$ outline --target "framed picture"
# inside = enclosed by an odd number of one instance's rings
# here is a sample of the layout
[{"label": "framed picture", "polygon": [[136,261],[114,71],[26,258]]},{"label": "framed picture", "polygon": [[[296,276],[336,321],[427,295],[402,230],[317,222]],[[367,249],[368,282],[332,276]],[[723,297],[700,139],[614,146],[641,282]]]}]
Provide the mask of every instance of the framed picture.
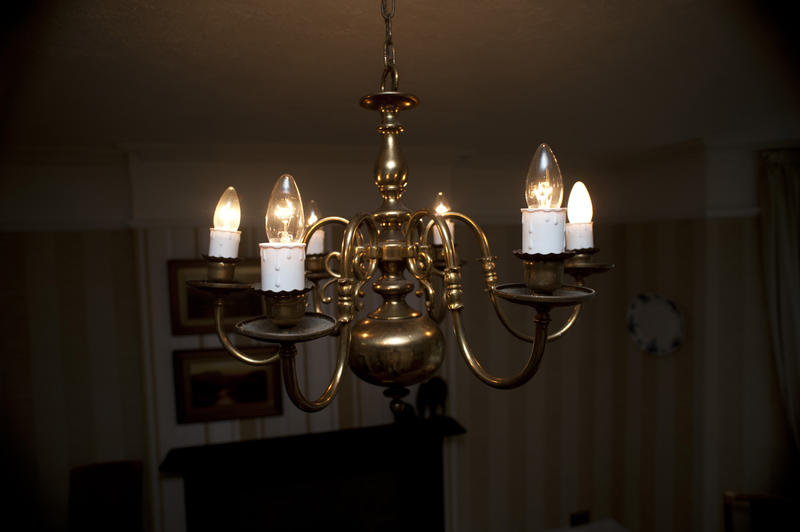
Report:
[{"label": "framed picture", "polygon": [[[189,280],[201,280],[207,278],[207,263],[202,260],[169,260],[168,265],[172,334],[177,335],[206,334],[215,332],[213,313],[213,299],[206,294],[185,284]],[[232,294],[225,299],[225,324],[229,327],[241,320],[264,314],[261,298],[255,292],[247,290]],[[260,263],[258,259],[244,259],[236,266],[235,281],[250,283],[260,281]]]},{"label": "framed picture", "polygon": [[[279,415],[282,413],[280,370],[277,362],[264,366],[250,366],[235,359],[224,350],[180,350],[173,353],[177,417],[178,424]],[[277,348],[254,348],[247,351],[257,356],[267,356]]]}]

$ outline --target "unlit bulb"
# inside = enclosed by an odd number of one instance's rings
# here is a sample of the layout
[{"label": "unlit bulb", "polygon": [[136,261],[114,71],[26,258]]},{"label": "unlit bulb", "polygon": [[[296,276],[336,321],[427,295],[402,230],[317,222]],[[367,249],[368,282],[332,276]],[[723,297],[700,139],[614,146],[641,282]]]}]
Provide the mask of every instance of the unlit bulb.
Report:
[{"label": "unlit bulb", "polygon": [[563,196],[563,182],[561,172],[554,154],[547,144],[541,143],[537,149],[530,164],[525,185],[526,202],[529,208],[535,209],[560,208]]},{"label": "unlit bulb", "polygon": [[305,222],[301,197],[294,179],[290,174],[283,174],[277,181],[270,196],[265,219],[266,232],[270,242],[299,242],[303,232]]},{"label": "unlit bulb", "polygon": [[221,196],[214,211],[213,221],[214,229],[230,231],[237,231],[240,225],[241,213],[239,199],[236,191],[233,186],[228,186]]},{"label": "unlit bulb", "polygon": [[568,201],[567,210],[568,219],[570,223],[587,223],[592,221],[593,210],[590,196],[586,187],[583,182],[577,181],[573,186],[570,193]]}]

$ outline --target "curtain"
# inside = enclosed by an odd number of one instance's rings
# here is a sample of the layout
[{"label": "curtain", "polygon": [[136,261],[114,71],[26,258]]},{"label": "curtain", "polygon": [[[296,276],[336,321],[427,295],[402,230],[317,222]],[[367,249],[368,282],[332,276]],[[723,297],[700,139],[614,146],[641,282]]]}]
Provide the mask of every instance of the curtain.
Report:
[{"label": "curtain", "polygon": [[788,418],[789,425],[796,447],[800,450],[800,216],[800,149],[761,152],[760,157],[760,194],[762,229],[762,252],[768,313],[773,350],[780,390]]}]

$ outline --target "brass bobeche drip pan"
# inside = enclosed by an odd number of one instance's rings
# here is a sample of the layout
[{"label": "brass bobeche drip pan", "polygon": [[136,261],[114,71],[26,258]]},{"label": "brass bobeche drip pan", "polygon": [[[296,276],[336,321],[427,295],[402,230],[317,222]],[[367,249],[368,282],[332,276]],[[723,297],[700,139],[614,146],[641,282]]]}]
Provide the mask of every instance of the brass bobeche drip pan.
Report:
[{"label": "brass bobeche drip pan", "polygon": [[594,274],[607,272],[614,268],[615,265],[610,263],[600,263],[592,261],[592,256],[596,254],[599,250],[598,248],[589,248],[585,249],[573,250],[575,255],[565,262],[565,272],[574,278],[580,286],[586,277]]},{"label": "brass bobeche drip pan", "polygon": [[594,290],[587,287],[564,285],[554,290],[549,294],[531,293],[526,284],[520,283],[508,283],[495,286],[492,290],[497,296],[513,303],[534,307],[541,312],[548,312],[551,308],[565,306],[573,306],[582,303],[595,294]]},{"label": "brass bobeche drip pan", "polygon": [[306,312],[290,327],[278,325],[274,319],[264,316],[241,321],[235,325],[236,331],[241,335],[258,340],[283,343],[305,342],[329,335],[335,331],[336,321],[331,317],[324,314],[312,312]]}]

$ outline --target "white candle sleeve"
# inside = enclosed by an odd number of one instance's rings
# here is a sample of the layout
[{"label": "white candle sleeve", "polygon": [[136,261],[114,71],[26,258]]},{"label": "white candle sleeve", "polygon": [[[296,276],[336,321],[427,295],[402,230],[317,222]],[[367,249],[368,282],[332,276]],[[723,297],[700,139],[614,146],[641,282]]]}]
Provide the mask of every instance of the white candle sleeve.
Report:
[{"label": "white candle sleeve", "polygon": [[305,256],[306,244],[290,242],[284,243],[259,243],[261,262],[261,290],[277,292],[284,291],[301,290],[305,288]]},{"label": "white candle sleeve", "polygon": [[566,209],[561,208],[553,209],[535,209],[523,208],[522,213],[522,249],[524,253],[533,254],[542,254],[563,253],[565,249],[565,239]]},{"label": "white candle sleeve", "polygon": [[[442,240],[440,232],[438,226],[434,225],[431,231],[432,233],[432,241],[433,245],[442,245]],[[455,223],[450,220],[446,220],[447,225],[452,239],[454,242],[454,237]]]},{"label": "white candle sleeve", "polygon": [[211,228],[210,232],[209,249],[208,256],[212,257],[231,258],[236,258],[238,255],[238,251],[241,235],[241,231],[233,231]]},{"label": "white candle sleeve", "polygon": [[314,232],[311,237],[308,243],[307,250],[307,254],[311,255],[324,253],[325,235],[324,231],[325,230],[321,229]]},{"label": "white candle sleeve", "polygon": [[592,221],[587,223],[566,223],[566,249],[571,250],[589,249],[594,247],[593,236],[593,225]]}]

